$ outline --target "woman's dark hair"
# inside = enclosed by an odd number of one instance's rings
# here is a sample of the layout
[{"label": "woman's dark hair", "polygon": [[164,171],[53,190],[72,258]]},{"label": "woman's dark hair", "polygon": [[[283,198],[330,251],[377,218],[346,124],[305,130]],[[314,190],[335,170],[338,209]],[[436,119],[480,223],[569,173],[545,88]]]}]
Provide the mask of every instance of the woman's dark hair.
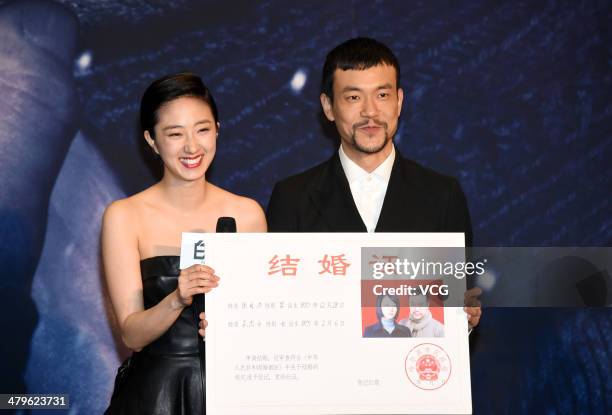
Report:
[{"label": "woman's dark hair", "polygon": [[394,320],[397,320],[398,317],[400,312],[400,301],[399,297],[392,295],[384,294],[386,295],[383,295],[377,296],[376,307],[376,313],[378,320],[379,318],[380,321],[383,316],[381,308],[382,306],[382,302],[384,298],[389,298],[394,304],[397,308],[396,315],[395,313]]},{"label": "woman's dark hair", "polygon": [[344,70],[365,70],[380,65],[388,65],[393,67],[396,72],[396,87],[400,88],[400,67],[398,59],[388,47],[382,43],[374,39],[362,37],[357,37],[344,42],[333,49],[327,54],[322,73],[321,92],[329,97],[333,102],[333,76],[336,69]]},{"label": "woman's dark hair", "polygon": [[183,72],[166,76],[155,81],[147,88],[142,98],[140,108],[140,121],[142,132],[148,131],[152,138],[155,138],[154,131],[154,127],[158,121],[158,110],[165,104],[180,97],[193,97],[199,99],[208,104],[211,110],[215,123],[219,123],[217,108],[213,97],[209,90],[203,83],[200,77],[193,73],[189,72]]}]

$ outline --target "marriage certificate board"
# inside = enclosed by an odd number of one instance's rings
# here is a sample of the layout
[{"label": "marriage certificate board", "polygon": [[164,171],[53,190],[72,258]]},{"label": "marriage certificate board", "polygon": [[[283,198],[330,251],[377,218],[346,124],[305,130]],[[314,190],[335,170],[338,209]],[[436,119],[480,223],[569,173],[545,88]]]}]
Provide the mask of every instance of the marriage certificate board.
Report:
[{"label": "marriage certificate board", "polygon": [[[208,325],[206,332],[206,410],[208,415],[299,414],[471,414],[471,392],[467,318],[459,302],[448,301],[449,296],[463,296],[465,282],[451,277],[430,276],[416,278],[408,270],[428,265],[427,247],[464,247],[463,233],[360,233],[224,234],[184,233],[181,252],[181,269],[200,262],[211,266],[220,278],[219,286],[205,296]],[[428,292],[409,288],[419,281],[442,281]],[[415,263],[404,264],[403,285],[391,280],[403,272],[398,258],[407,256]],[[442,307],[436,301],[443,292],[446,304],[456,304]],[[443,290],[447,283],[456,287]],[[463,288],[454,292],[458,283]],[[386,280],[393,285],[384,287]]]}]

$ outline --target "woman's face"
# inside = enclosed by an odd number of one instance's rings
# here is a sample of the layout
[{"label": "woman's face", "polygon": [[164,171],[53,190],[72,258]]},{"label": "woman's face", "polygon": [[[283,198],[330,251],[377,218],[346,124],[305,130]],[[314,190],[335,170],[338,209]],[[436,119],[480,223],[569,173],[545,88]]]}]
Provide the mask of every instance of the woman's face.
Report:
[{"label": "woman's face", "polygon": [[397,313],[397,307],[395,303],[388,297],[384,297],[381,302],[381,308],[382,316],[387,319],[395,319],[395,317]]},{"label": "woman's face", "polygon": [[145,137],[150,146],[159,154],[164,164],[164,175],[170,174],[174,177],[189,181],[201,179],[211,163],[215,155],[218,126],[215,122],[209,105],[200,99],[191,97],[181,97],[164,104],[158,111],[158,122],[155,126],[155,140],[145,131]]}]

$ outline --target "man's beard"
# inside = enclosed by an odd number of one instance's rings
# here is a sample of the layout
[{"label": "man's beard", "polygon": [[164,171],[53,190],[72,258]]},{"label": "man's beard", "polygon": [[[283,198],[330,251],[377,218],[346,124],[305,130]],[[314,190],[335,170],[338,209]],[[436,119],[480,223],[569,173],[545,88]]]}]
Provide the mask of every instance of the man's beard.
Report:
[{"label": "man's beard", "polygon": [[366,120],[359,123],[353,124],[353,132],[351,136],[351,144],[353,148],[360,152],[367,154],[375,154],[383,150],[387,144],[391,139],[388,133],[388,127],[387,123],[382,121],[372,120],[376,125],[383,128],[384,132],[384,139],[382,143],[374,147],[367,147],[360,144],[357,140],[356,133],[359,128],[365,126],[369,123],[369,120]]}]

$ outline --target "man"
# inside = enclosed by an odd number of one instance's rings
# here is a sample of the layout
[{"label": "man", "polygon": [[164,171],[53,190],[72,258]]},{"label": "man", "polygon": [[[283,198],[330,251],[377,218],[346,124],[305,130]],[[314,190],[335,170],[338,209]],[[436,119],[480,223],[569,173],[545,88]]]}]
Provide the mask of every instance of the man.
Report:
[{"label": "man", "polygon": [[423,295],[416,295],[409,298],[410,312],[408,318],[402,319],[399,324],[408,328],[410,331],[412,337],[444,337],[444,325],[437,320],[433,318],[432,314],[430,310],[427,296]]},{"label": "man", "polygon": [[[465,197],[457,180],[434,172],[402,157],[393,145],[403,101],[403,91],[400,87],[400,69],[398,60],[389,48],[376,40],[365,38],[354,38],[343,43],[330,51],[324,64],[320,99],[324,114],[330,122],[334,122],[340,137],[341,147],[329,160],[311,169],[277,183],[272,193],[267,212],[269,231],[277,232],[465,232],[467,246],[471,245],[472,235],[470,218]],[[480,307],[468,308],[470,326],[476,326],[480,316]]]}]

